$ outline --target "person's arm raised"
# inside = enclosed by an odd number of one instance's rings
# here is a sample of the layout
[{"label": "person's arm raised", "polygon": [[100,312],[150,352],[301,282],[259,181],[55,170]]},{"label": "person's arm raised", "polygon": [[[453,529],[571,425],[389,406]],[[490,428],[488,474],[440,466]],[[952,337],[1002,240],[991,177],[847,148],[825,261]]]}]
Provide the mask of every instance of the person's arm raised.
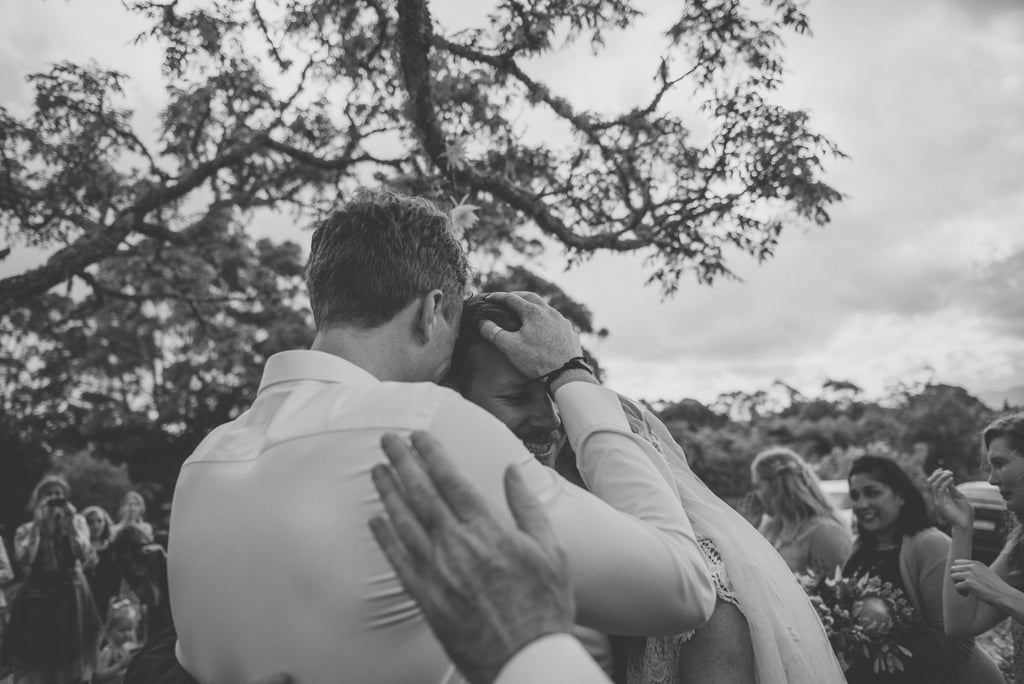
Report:
[{"label": "person's arm raised", "polygon": [[[951,527],[951,543],[948,551],[942,593],[944,630],[951,636],[977,636],[998,624],[1007,615],[1002,610],[979,599],[978,595],[958,583],[954,577],[954,568],[970,560],[972,551],[974,511],[967,497],[955,487],[952,471],[939,469],[929,475],[928,482],[932,491],[937,512]],[[1006,574],[1008,554],[1005,550],[993,563],[992,570],[1001,577]]]}]

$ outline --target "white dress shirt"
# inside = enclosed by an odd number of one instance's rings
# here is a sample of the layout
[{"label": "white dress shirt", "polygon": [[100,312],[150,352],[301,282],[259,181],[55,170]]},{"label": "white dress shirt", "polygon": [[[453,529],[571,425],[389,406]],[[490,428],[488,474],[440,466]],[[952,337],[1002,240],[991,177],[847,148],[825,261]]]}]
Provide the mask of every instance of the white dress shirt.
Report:
[{"label": "white dress shirt", "polygon": [[502,669],[493,684],[611,684],[610,678],[595,662],[575,638],[566,634],[547,636],[530,643],[515,655]]},{"label": "white dress shirt", "polygon": [[371,467],[386,460],[378,442],[385,431],[430,430],[464,474],[507,516],[502,476],[507,465],[517,463],[566,544],[578,606],[577,622],[609,633],[643,635],[674,634],[700,625],[714,609],[715,592],[689,521],[665,477],[658,452],[631,433],[615,393],[585,382],[566,383],[555,396],[585,482],[606,501],[570,484],[539,463],[501,422],[450,390],[430,383],[382,382],[340,357],[316,351],[291,351],[269,359],[254,405],[237,419],[214,430],[183,465],[175,491],[169,543],[169,576],[172,609],[179,636],[177,652],[180,663],[202,683],[252,681],[272,672],[286,671],[300,684],[346,681],[370,684],[438,683],[460,681],[413,600],[407,595],[371,535],[366,521],[384,510],[369,476]]}]

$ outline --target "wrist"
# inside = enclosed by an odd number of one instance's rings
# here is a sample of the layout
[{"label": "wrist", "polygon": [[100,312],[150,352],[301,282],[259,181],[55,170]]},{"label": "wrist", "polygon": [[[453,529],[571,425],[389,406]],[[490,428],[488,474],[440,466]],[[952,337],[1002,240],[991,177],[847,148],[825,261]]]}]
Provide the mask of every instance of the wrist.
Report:
[{"label": "wrist", "polygon": [[587,382],[593,384],[599,384],[592,372],[582,369],[574,368],[561,372],[547,384],[549,396],[553,399],[558,389],[571,382]]},{"label": "wrist", "polygon": [[546,373],[538,378],[543,380],[547,394],[553,399],[555,387],[554,386],[565,374],[575,370],[580,370],[584,371],[591,376],[595,374],[592,367],[585,357],[581,355],[577,355],[570,358],[553,370]]},{"label": "wrist", "polygon": [[990,603],[1000,610],[1006,613],[1015,613],[1019,616],[1024,609],[1024,594],[1010,587],[1010,591],[1005,593],[1001,592],[997,592]]},{"label": "wrist", "polygon": [[[568,636],[570,628],[566,627],[560,630],[550,629],[538,630],[521,640],[515,648],[509,649],[499,666],[488,674],[492,677],[486,682],[499,682],[506,680],[501,675],[507,673],[509,664],[516,660],[525,651],[536,652],[537,648],[553,637]],[[530,659],[536,653],[532,653],[525,658]]]}]

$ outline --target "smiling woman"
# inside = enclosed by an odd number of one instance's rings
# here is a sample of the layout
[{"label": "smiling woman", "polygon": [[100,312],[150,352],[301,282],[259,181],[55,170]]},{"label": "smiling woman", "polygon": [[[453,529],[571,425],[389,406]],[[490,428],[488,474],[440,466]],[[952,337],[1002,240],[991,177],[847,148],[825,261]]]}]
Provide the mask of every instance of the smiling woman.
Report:
[{"label": "smiling woman", "polygon": [[478,329],[481,322],[487,320],[492,321],[505,331],[518,331],[522,326],[522,320],[509,308],[488,301],[482,295],[475,295],[465,300],[459,334],[454,349],[447,381],[469,400],[483,408],[504,423],[543,464],[551,466],[563,440],[559,427],[561,423],[554,403],[547,394],[543,379],[529,378],[521,372],[495,347],[481,337]]},{"label": "smiling woman", "polygon": [[905,632],[907,642],[903,644],[913,654],[906,662],[904,671],[876,672],[869,658],[854,660],[846,674],[850,684],[909,684],[922,681],[956,684],[1000,682],[1002,678],[995,666],[968,638],[955,639],[944,635],[943,608],[943,569],[951,539],[935,528],[928,518],[924,498],[907,473],[894,461],[885,458],[866,456],[854,461],[849,474],[849,490],[859,534],[854,551],[844,568],[843,576],[876,578],[891,585],[896,592],[905,596],[913,607],[920,625]]}]

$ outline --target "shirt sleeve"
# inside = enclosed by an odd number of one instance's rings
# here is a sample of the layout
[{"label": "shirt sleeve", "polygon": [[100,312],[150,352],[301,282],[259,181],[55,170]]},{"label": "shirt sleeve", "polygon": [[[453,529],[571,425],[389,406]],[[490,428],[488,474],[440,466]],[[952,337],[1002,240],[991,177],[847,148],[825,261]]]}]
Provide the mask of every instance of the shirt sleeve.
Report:
[{"label": "shirt sleeve", "polygon": [[493,684],[560,684],[564,682],[572,682],[576,684],[612,684],[607,676],[587,654],[580,644],[572,637],[566,634],[557,634],[543,637],[527,645],[508,661],[495,679]]},{"label": "shirt sleeve", "polygon": [[[673,489],[660,471],[641,440],[632,435],[615,394],[595,385],[577,382],[564,385],[556,394],[560,410],[565,402],[577,405],[579,416],[562,414],[570,439],[583,447],[584,475],[594,494],[572,485],[535,459],[504,425],[478,407],[456,396],[441,406],[430,428],[465,475],[509,516],[503,488],[503,472],[510,463],[518,463],[526,481],[543,504],[567,549],[576,599],[578,623],[608,633],[630,636],[670,635],[693,629],[709,619],[715,600],[714,588],[690,523]],[[584,407],[579,397],[588,397],[594,401]]]}]

